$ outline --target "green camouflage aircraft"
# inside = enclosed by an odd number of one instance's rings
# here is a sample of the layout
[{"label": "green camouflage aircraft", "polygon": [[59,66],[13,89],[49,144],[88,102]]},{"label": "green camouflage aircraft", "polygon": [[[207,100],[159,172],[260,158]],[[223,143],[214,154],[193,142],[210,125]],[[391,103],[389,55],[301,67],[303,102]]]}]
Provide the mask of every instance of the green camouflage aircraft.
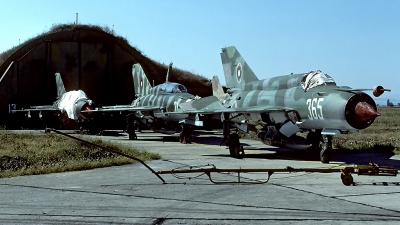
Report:
[{"label": "green camouflage aircraft", "polygon": [[[213,89],[213,96],[185,103],[180,104],[180,108],[189,113],[213,114],[224,123],[224,139],[229,147],[230,155],[236,157],[244,153],[240,146],[238,133],[231,133],[231,128],[239,129],[245,132],[255,131],[259,139],[265,144],[293,149],[311,149],[318,150],[320,159],[323,163],[329,163],[332,146],[332,136],[364,129],[371,125],[376,117],[380,115],[373,99],[363,91],[370,89],[353,89],[349,87],[339,87],[330,76],[318,70],[305,73],[285,75],[262,80],[259,80],[234,46],[222,48],[221,58],[226,81],[227,93],[224,93],[217,76],[212,79]],[[388,90],[380,86],[373,89],[373,93],[376,97]],[[308,132],[306,139],[295,134],[299,132]]]},{"label": "green camouflage aircraft", "polygon": [[180,131],[180,143],[189,143],[191,136],[191,125],[199,126],[203,125],[202,121],[199,121],[198,116],[194,114],[183,113],[183,110],[178,107],[180,103],[191,101],[200,98],[189,93],[184,85],[172,82],[168,82],[168,77],[172,67],[172,63],[170,63],[167,73],[166,82],[162,84],[152,87],[140,64],[133,64],[132,73],[136,98],[130,105],[105,106],[94,110],[88,110],[83,112],[124,112],[129,113],[127,116],[127,131],[129,135],[129,139],[137,139],[137,136],[135,132],[136,120],[138,120],[154,131],[165,134],[173,134]]}]

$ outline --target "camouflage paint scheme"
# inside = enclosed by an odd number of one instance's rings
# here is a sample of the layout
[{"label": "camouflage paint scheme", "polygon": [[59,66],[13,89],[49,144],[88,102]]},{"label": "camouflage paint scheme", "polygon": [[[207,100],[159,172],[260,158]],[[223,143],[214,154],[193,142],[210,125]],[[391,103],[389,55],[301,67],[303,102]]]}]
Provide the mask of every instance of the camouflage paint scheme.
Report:
[{"label": "camouflage paint scheme", "polygon": [[[369,89],[352,89],[348,87],[339,87],[330,76],[318,70],[306,73],[292,74],[259,80],[234,46],[222,48],[221,58],[228,90],[224,94],[217,76],[212,79],[213,91],[213,96],[180,105],[187,113],[213,113],[222,120],[227,127],[238,128],[246,132],[252,131],[257,132],[259,138],[266,144],[295,149],[306,149],[312,147],[319,150],[321,161],[329,163],[329,154],[331,147],[331,139],[333,135],[364,129],[371,125],[376,117],[379,116],[374,100],[368,95],[361,91]],[[230,143],[229,139],[236,139],[238,135],[228,136],[229,130],[224,127],[224,138],[228,140],[228,145],[235,145]],[[299,137],[295,134],[300,131],[309,131],[307,139]],[[231,155],[235,156],[234,149],[239,146],[229,146]],[[323,145],[324,140],[321,135],[327,135],[327,144]],[[380,86],[379,95],[386,91]],[[233,140],[238,145],[239,141]]]},{"label": "camouflage paint scheme", "polygon": [[[189,126],[192,125],[202,126],[201,121],[196,120],[195,115],[191,115],[182,112],[184,111],[178,107],[180,103],[186,102],[198,99],[198,97],[187,92],[187,88],[181,84],[172,82],[168,82],[168,77],[172,66],[172,62],[169,66],[165,83],[152,87],[140,64],[134,64],[132,68],[132,73],[135,93],[136,97],[130,105],[126,105],[106,106],[98,109],[92,112],[132,112],[128,116],[132,115],[145,124],[154,131],[166,134],[172,134],[181,131],[181,142],[185,139],[187,143],[190,138]],[[136,135],[133,126],[129,127],[129,120],[128,122],[128,131],[130,139],[136,139]],[[189,132],[186,132],[186,127]]]}]

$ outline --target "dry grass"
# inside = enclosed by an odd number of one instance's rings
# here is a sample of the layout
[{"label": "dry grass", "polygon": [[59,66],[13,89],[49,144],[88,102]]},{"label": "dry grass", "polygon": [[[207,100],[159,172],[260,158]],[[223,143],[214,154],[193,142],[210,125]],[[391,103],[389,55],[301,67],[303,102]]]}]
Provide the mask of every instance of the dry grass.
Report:
[{"label": "dry grass", "polygon": [[[52,134],[38,135],[29,133],[21,134],[12,133],[3,129],[0,133],[0,177],[8,177],[26,175],[40,174],[88,169],[111,166],[121,165],[135,163],[136,161],[127,158],[113,153],[108,152],[96,147],[86,145],[82,143],[62,136],[57,134]],[[89,139],[85,138],[85,140],[95,143],[99,145],[117,150],[145,161],[149,160],[160,159],[159,155],[150,153],[146,151],[140,151],[129,147],[108,142],[97,139]]]},{"label": "dry grass", "polygon": [[345,135],[340,135],[334,138],[333,143],[335,148],[342,149],[365,151],[390,152],[400,155],[400,125],[399,120],[400,112],[400,108],[388,107],[382,107],[377,110],[381,113],[381,116],[377,118],[371,126],[366,129],[356,133]]}]

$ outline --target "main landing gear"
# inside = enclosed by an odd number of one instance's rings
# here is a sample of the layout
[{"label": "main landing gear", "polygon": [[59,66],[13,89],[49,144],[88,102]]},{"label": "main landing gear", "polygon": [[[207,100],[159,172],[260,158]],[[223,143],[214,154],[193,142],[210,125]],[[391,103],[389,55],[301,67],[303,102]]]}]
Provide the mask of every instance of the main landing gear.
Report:
[{"label": "main landing gear", "polygon": [[134,117],[133,113],[129,113],[131,114],[126,115],[126,131],[128,134],[129,141],[130,140],[136,140],[137,138],[137,136],[135,132],[136,128],[137,122]]},{"label": "main landing gear", "polygon": [[326,138],[326,145],[321,147],[320,152],[320,159],[322,163],[329,163],[330,159],[331,159],[332,147],[332,137],[331,135],[327,135]]},{"label": "main landing gear", "polygon": [[229,150],[230,154],[231,157],[240,158],[242,158],[245,153],[244,152],[243,146],[240,145],[239,137],[237,133],[231,133],[233,134],[229,134],[228,143]]},{"label": "main landing gear", "polygon": [[327,135],[325,139],[327,140],[325,142],[324,139],[321,133],[321,131],[310,131],[308,135],[307,136],[307,140],[311,143],[312,147],[309,148],[314,152],[319,152],[319,157],[321,162],[324,163],[329,163],[331,158],[332,148],[332,139],[333,137],[331,135]]},{"label": "main landing gear", "polygon": [[191,143],[192,129],[190,125],[188,125],[184,124],[183,126],[182,124],[182,131],[180,132],[179,139],[180,143],[186,144],[190,144]]},{"label": "main landing gear", "polygon": [[242,158],[245,153],[244,152],[243,146],[240,145],[240,141],[239,140],[240,138],[238,134],[236,133],[230,133],[230,126],[229,121],[224,121],[223,124],[223,139],[220,145],[225,144],[228,146],[230,155],[232,157],[238,158]]}]

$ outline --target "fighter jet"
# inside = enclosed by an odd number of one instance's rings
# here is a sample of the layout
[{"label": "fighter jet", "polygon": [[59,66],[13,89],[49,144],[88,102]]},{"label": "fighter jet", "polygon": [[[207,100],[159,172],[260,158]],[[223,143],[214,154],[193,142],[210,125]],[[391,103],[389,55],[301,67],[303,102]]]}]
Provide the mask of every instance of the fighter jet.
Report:
[{"label": "fighter jet", "polygon": [[191,136],[191,125],[200,126],[204,125],[200,120],[199,122],[198,115],[183,113],[179,113],[183,111],[178,107],[180,103],[187,102],[200,98],[189,93],[184,85],[167,81],[172,67],[172,63],[169,64],[165,83],[152,87],[140,64],[133,64],[132,73],[134,84],[135,96],[135,100],[129,105],[104,106],[95,110],[87,110],[83,112],[123,112],[127,113],[127,132],[129,135],[129,139],[138,139],[135,131],[138,121],[146,125],[153,131],[165,134],[173,134],[180,131],[179,139],[181,143],[189,143]]},{"label": "fighter jet", "polygon": [[[200,113],[204,114],[211,113],[223,121],[223,127],[224,139],[229,147],[230,155],[236,157],[244,153],[240,148],[239,136],[236,132],[231,132],[231,128],[249,133],[254,131],[264,144],[292,149],[309,149],[318,151],[321,162],[329,163],[332,147],[332,139],[334,135],[345,134],[367,128],[373,123],[374,119],[380,115],[373,99],[363,91],[372,89],[355,89],[345,86],[337,86],[332,77],[318,70],[305,73],[292,74],[259,80],[235,47],[231,46],[222,49],[221,58],[226,81],[227,93],[224,93],[218,77],[214,77],[212,82],[214,96],[204,98],[179,105],[186,113]],[[389,90],[379,86],[373,89],[373,94],[377,97]],[[299,131],[307,134],[306,138],[296,135]]]},{"label": "fighter jet", "polygon": [[40,118],[44,117],[42,113],[51,112],[60,117],[63,124],[66,124],[72,121],[79,123],[83,122],[88,121],[87,115],[84,116],[82,113],[83,110],[90,110],[96,108],[95,104],[92,100],[88,98],[85,92],[81,90],[66,91],[60,73],[55,73],[55,78],[57,90],[57,100],[51,105],[31,106],[27,109],[11,110],[12,113],[19,112],[26,112],[26,117],[30,118],[32,117],[31,112],[38,112],[38,117]]}]

